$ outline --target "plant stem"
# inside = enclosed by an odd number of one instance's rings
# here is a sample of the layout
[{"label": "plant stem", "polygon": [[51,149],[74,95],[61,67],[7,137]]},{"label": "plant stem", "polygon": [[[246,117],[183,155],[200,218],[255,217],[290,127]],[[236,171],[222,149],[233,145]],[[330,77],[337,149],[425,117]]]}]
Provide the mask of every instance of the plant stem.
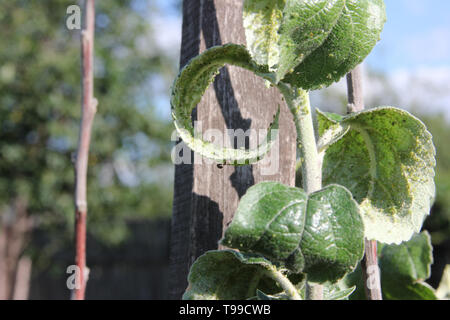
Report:
[{"label": "plant stem", "polygon": [[[365,288],[366,296],[368,300],[382,300],[382,296],[380,276],[377,253],[377,242],[365,239],[365,256],[361,264]],[[358,65],[352,72],[347,75],[348,99],[348,105],[347,112],[348,114],[364,110],[364,105],[362,81],[362,76],[361,65]]]},{"label": "plant stem", "polygon": [[268,269],[266,273],[267,275],[279,284],[290,299],[291,300],[302,300],[301,296],[299,295],[298,291],[294,285],[292,284],[290,280],[279,271],[274,269]]},{"label": "plant stem", "polygon": [[[303,190],[309,194],[318,191],[322,188],[322,174],[321,161],[318,153],[310,104],[309,93],[303,89],[291,88],[284,84],[278,84],[279,88],[286,100],[288,107],[293,115],[297,131],[297,141],[300,152],[300,160],[302,171]],[[323,300],[323,285],[311,285],[307,283],[307,295],[309,300]]]},{"label": "plant stem", "polygon": [[381,282],[380,275],[380,270],[378,266],[377,247],[377,242],[374,240],[369,240],[365,239],[365,257],[361,263],[361,265],[363,272],[363,281],[364,279],[366,298],[369,300],[382,300]]},{"label": "plant stem", "polygon": [[76,253],[75,262],[79,269],[79,275],[78,288],[75,289],[73,299],[78,300],[84,300],[88,274],[88,270],[86,266],[86,231],[87,209],[87,181],[88,159],[92,127],[97,108],[97,101],[93,96],[93,73],[94,53],[95,7],[95,0],[86,0],[85,5],[85,26],[81,33],[82,59],[82,117],[80,126],[79,141],[76,157],[75,170],[75,209],[76,213],[75,220],[75,239]]},{"label": "plant stem", "polygon": [[309,194],[319,190],[322,188],[322,178],[321,169],[314,130],[312,115],[310,104],[309,95],[307,91],[300,89],[292,89],[283,84],[279,84],[279,87],[285,98],[288,106],[293,115],[297,131],[297,141],[300,152],[300,161],[302,170],[303,188]]},{"label": "plant stem", "polygon": [[363,87],[362,89],[362,75],[361,64],[354,69],[354,70],[347,74],[347,82],[348,98],[347,113],[351,113],[358,112],[364,110]]}]

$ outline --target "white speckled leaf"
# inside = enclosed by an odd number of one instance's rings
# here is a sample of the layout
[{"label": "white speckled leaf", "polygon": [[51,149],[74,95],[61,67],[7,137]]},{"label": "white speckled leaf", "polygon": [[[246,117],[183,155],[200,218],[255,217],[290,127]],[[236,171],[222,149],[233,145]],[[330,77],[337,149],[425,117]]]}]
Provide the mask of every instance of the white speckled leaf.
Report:
[{"label": "white speckled leaf", "polygon": [[268,65],[270,70],[273,71],[274,67],[278,65],[280,53],[280,48],[279,44],[280,38],[278,31],[281,25],[283,14],[283,9],[287,0],[245,0],[243,8],[243,20],[247,42],[247,46],[254,60],[259,64],[264,65]]},{"label": "white speckled leaf", "polygon": [[364,220],[367,239],[377,240],[384,243],[399,243],[409,240],[413,234],[420,231],[424,220],[429,213],[435,194],[434,174],[435,160],[435,151],[431,135],[422,122],[404,110],[391,107],[382,107],[344,117],[340,122],[336,117],[332,119],[324,113],[318,113],[320,135],[326,135],[328,130],[336,130],[337,125],[349,128],[346,134],[328,148],[324,159],[323,174],[324,184],[337,183],[347,187],[359,203]]},{"label": "white speckled leaf", "polygon": [[277,80],[283,79],[286,74],[290,72],[301,63],[311,54],[316,50],[321,47],[332,32],[342,15],[345,4],[345,0],[311,0],[307,1],[301,0],[289,0],[284,9],[282,26],[280,30],[280,44],[281,50],[279,67],[277,71]]},{"label": "white speckled leaf", "polygon": [[210,142],[201,139],[201,134],[196,134],[192,125],[191,115],[192,111],[200,101],[205,91],[213,81],[220,68],[227,64],[238,66],[251,71],[267,80],[271,79],[266,66],[258,66],[252,59],[246,48],[242,46],[233,44],[228,44],[223,46],[212,47],[190,61],[188,65],[184,67],[176,79],[172,88],[171,104],[172,108],[172,115],[176,129],[182,139],[189,148],[205,157],[224,164],[239,165],[251,164],[260,160],[268,153],[275,142],[277,137],[279,114],[279,109],[268,131],[267,137],[256,149],[250,150],[228,148],[224,148]]},{"label": "white speckled leaf", "polygon": [[260,64],[268,65],[271,71],[276,72],[276,82],[283,81],[306,90],[316,89],[329,85],[338,80],[362,61],[371,51],[379,39],[386,19],[384,0],[245,0],[243,17],[248,47],[254,59]]},{"label": "white speckled leaf", "polygon": [[[309,6],[313,8],[319,6],[323,8],[307,26],[307,30],[312,39],[318,39],[310,42],[319,44],[313,51],[307,50],[299,65],[292,65],[292,73],[286,73],[290,69],[286,68],[277,73],[277,78],[301,88],[311,90],[328,86],[337,81],[365,59],[379,40],[386,20],[385,5],[383,0],[291,0],[300,8]],[[292,29],[290,35],[294,42],[301,44],[305,36],[302,32]],[[335,10],[340,9],[338,19],[336,19]],[[303,35],[296,42],[296,33]],[[303,13],[298,19],[303,19]]]}]

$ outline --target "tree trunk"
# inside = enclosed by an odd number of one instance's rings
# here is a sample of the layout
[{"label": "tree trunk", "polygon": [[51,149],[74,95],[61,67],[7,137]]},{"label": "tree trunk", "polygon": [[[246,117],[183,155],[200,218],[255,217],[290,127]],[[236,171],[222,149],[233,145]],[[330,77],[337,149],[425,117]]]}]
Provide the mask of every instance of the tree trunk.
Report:
[{"label": "tree trunk", "polygon": [[[245,132],[249,129],[264,130],[268,128],[278,107],[281,106],[279,145],[274,148],[264,161],[252,166],[233,167],[229,166],[223,167],[209,163],[176,165],[171,241],[169,294],[171,299],[180,299],[187,286],[187,278],[190,267],[197,257],[207,251],[216,249],[226,227],[232,219],[240,199],[249,187],[263,181],[278,181],[288,185],[295,186],[296,138],[296,132],[292,117],[276,88],[267,89],[263,80],[249,72],[235,67],[226,67],[221,70],[214,83],[207,91],[197,108],[193,113],[193,120],[201,122],[203,132],[208,129],[218,129],[225,137],[227,129],[241,129]],[[245,36],[242,21],[242,1],[230,0],[184,0],[181,56],[180,63],[181,67],[204,50],[213,46],[229,43],[245,44]]]},{"label": "tree trunk", "polygon": [[[3,212],[0,221],[0,300],[11,300],[16,296],[17,286],[17,278],[24,274],[18,271],[19,267],[24,267],[20,263],[23,251],[32,227],[32,220],[29,216],[26,209],[26,202],[20,199],[16,199],[8,212]],[[21,282],[22,292],[25,290]],[[25,299],[23,294],[20,296]]]}]

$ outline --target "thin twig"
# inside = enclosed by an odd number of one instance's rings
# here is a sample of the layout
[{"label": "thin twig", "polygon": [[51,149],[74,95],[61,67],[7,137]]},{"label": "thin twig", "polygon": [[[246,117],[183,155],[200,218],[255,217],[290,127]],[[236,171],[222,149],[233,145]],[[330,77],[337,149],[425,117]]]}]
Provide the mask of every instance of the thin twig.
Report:
[{"label": "thin twig", "polygon": [[[377,253],[377,242],[365,239],[365,257],[361,263],[365,288],[366,296],[368,300],[382,300],[381,284]],[[357,66],[352,72],[347,75],[348,99],[348,105],[347,112],[349,113],[359,112],[364,110],[364,105],[362,81],[362,75],[361,66]]]},{"label": "thin twig", "polygon": [[81,33],[82,57],[82,117],[80,127],[79,141],[75,166],[75,208],[76,212],[75,223],[75,237],[76,255],[75,262],[79,269],[79,287],[75,289],[74,300],[84,300],[88,273],[86,265],[86,230],[87,208],[87,177],[89,149],[93,122],[97,109],[97,101],[93,96],[93,83],[94,43],[95,19],[95,0],[86,0],[85,5],[85,26]]},{"label": "thin twig", "polygon": [[365,288],[366,298],[369,300],[382,300],[382,295],[380,277],[380,271],[378,266],[377,251],[377,241],[373,240],[369,240],[365,239],[365,258],[362,262],[361,265],[363,272],[363,279],[365,284]]},{"label": "thin twig", "polygon": [[350,113],[359,112],[364,110],[364,100],[363,96],[362,77],[361,64],[354,69],[354,70],[347,74],[348,103],[347,111],[350,115]]}]

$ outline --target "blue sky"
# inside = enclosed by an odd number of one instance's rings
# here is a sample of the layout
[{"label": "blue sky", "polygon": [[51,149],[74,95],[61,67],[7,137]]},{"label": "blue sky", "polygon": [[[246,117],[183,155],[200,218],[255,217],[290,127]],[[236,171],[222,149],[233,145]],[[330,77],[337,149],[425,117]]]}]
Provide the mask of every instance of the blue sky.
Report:
[{"label": "blue sky", "polygon": [[[411,110],[415,108],[422,111],[443,113],[450,123],[450,0],[385,0],[388,19],[381,36],[381,40],[374,49],[365,62],[365,70],[375,70],[385,74],[387,81],[387,86],[393,89],[400,98],[399,107]],[[155,32],[157,45],[165,50],[169,55],[174,55],[177,62],[181,39],[181,12],[174,5],[178,0],[133,0],[134,4],[139,11],[147,4],[155,5],[159,10],[151,12],[150,19]],[[156,108],[163,117],[170,118],[168,95],[170,84],[160,86],[160,93],[156,100]],[[366,100],[384,95],[384,87],[366,76],[365,83],[365,90]],[[345,83],[343,81],[329,88],[345,94]],[[383,103],[389,104],[392,102],[388,100]]]},{"label": "blue sky", "polygon": [[[450,1],[446,0],[385,0],[388,19],[381,37],[381,41],[375,48],[366,61],[368,65],[377,70],[386,71],[400,69],[408,69],[422,67],[433,67],[450,66]],[[160,10],[157,14],[163,19],[167,19],[172,24],[169,28],[181,29],[181,12],[176,7],[177,0],[154,0]],[[145,0],[134,0],[132,4],[139,10],[147,4]],[[175,41],[179,41],[178,37],[171,38]]]},{"label": "blue sky", "polygon": [[381,40],[366,61],[368,65],[375,69],[382,71],[401,69],[433,68],[437,67],[450,66],[450,1],[446,0],[385,0],[387,11],[388,20],[382,33]]}]

